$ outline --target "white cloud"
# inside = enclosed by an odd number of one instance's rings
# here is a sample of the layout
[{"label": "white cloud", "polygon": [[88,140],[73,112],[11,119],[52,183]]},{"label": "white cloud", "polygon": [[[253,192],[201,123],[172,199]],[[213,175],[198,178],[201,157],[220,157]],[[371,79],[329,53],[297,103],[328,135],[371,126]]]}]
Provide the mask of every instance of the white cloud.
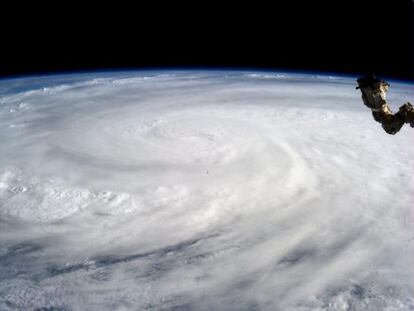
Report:
[{"label": "white cloud", "polygon": [[[351,80],[328,77],[290,76],[286,74],[194,73],[157,74],[133,74],[78,77],[75,82],[41,88],[2,96],[0,100],[0,244],[0,309],[56,307],[78,310],[151,309],[244,310],[303,310],[316,309],[343,310],[351,307],[359,310],[408,309],[413,308],[412,227],[412,168],[411,128],[405,128],[395,136],[385,134],[362,104]],[[399,100],[413,90],[400,91],[400,85],[394,82],[392,99]]]}]

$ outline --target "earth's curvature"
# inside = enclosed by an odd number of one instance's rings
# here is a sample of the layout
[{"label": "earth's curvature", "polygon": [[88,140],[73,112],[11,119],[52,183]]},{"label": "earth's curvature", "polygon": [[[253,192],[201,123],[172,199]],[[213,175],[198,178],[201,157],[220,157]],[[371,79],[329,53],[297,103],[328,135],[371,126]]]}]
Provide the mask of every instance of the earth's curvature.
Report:
[{"label": "earth's curvature", "polygon": [[[154,71],[150,72],[117,72],[25,78],[0,81],[0,310],[412,310],[414,306],[414,248],[412,195],[413,181],[413,129],[406,126],[395,136],[386,134],[363,105],[354,78],[305,74],[232,71]],[[414,85],[391,81],[389,100],[394,108],[414,98]]]}]

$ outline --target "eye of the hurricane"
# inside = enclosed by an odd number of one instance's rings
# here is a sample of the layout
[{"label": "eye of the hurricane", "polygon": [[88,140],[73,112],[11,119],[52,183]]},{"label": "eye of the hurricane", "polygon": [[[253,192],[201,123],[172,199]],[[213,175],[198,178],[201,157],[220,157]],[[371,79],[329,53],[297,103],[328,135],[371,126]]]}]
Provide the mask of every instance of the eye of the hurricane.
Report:
[{"label": "eye of the hurricane", "polygon": [[241,135],[243,131],[242,125],[238,125],[239,128],[233,128],[222,125],[232,121],[217,119],[210,121],[203,116],[194,115],[193,118],[163,119],[154,120],[138,126],[138,128],[130,127],[126,128],[126,132],[130,135],[130,140],[138,140],[142,148],[147,151],[146,155],[175,163],[200,164],[223,164],[228,162],[235,158],[239,152],[242,152]]},{"label": "eye of the hurricane", "polygon": [[97,161],[112,162],[118,166],[125,165],[129,167],[146,163],[157,162],[161,164],[180,165],[225,165],[243,157],[248,152],[254,152],[266,147],[263,139],[256,129],[254,124],[224,116],[217,117],[206,111],[197,111],[183,116],[165,114],[157,118],[150,116],[141,116],[137,118],[131,118],[132,112],[124,115],[108,116],[94,120],[77,120],[65,134],[65,138],[58,140],[53,144],[55,148],[72,155],[76,154],[94,161],[93,166]]}]

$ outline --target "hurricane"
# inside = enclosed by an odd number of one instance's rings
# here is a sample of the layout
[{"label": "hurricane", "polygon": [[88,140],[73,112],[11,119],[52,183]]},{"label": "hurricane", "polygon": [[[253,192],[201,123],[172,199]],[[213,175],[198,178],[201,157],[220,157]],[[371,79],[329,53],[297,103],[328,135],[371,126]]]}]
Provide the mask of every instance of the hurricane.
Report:
[{"label": "hurricane", "polygon": [[[410,310],[414,309],[413,161],[413,131],[407,126],[394,136],[385,134],[363,105],[353,77],[307,73],[189,70],[165,71],[108,72],[20,78],[0,81],[0,310],[383,310]],[[396,105],[414,98],[413,84],[391,80],[393,87],[388,99]]]}]

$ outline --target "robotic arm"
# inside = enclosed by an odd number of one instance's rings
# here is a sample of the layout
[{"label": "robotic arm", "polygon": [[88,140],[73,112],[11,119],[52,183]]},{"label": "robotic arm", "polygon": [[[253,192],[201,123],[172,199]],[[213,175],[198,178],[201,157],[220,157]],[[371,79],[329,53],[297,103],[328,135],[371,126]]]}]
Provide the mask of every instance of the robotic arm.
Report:
[{"label": "robotic arm", "polygon": [[398,112],[394,114],[390,108],[386,100],[386,94],[390,85],[386,82],[375,77],[375,75],[367,75],[369,76],[362,77],[357,80],[358,86],[355,88],[361,90],[363,103],[369,108],[371,109],[374,120],[382,124],[383,129],[389,134],[394,135],[400,130],[405,123],[410,123],[410,127],[414,127],[414,107],[408,102],[400,107]]}]

